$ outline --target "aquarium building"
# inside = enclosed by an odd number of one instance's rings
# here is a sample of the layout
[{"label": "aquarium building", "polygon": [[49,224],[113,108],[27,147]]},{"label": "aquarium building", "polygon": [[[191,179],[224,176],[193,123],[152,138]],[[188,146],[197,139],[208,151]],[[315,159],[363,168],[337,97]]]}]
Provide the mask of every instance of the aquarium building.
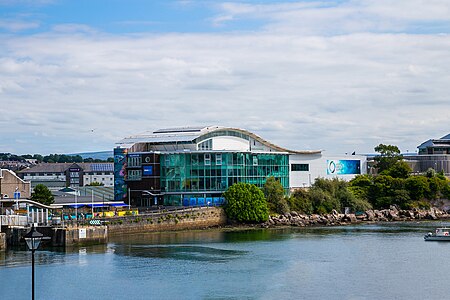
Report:
[{"label": "aquarium building", "polygon": [[340,158],[328,159],[323,156],[321,150],[310,150],[300,151],[290,150],[271,143],[255,134],[243,129],[217,126],[189,127],[162,129],[124,138],[118,142],[114,152],[114,170],[115,200],[124,201],[132,205],[144,207],[156,205],[179,206],[218,205],[223,203],[222,193],[234,183],[243,182],[254,184],[262,188],[267,178],[272,176],[279,180],[287,193],[292,189],[310,186],[317,177],[339,176],[343,178],[361,173],[365,160],[361,157],[353,157],[346,162]]}]

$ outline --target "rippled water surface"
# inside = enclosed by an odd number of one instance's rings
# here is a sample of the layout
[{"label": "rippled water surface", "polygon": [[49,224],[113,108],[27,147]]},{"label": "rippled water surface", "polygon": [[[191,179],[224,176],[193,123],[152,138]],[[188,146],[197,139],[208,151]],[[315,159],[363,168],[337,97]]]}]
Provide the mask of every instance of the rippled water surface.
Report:
[{"label": "rippled water surface", "polygon": [[[165,233],[138,234],[112,240],[106,245],[69,249],[65,251],[53,251],[43,250],[36,252],[36,299],[306,299],[450,299],[450,243],[424,242],[423,235],[438,226],[450,224],[429,222],[317,228],[268,229],[240,231],[223,231],[215,230]],[[12,250],[0,254],[0,299],[31,299],[31,254],[24,250]]]}]

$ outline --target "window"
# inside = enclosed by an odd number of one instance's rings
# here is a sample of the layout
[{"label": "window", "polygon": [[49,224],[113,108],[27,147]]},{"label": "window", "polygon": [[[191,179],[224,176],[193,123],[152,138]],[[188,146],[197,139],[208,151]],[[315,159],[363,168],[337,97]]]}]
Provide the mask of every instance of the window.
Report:
[{"label": "window", "polygon": [[216,154],[216,165],[222,165],[222,154]]},{"label": "window", "polygon": [[191,158],[191,164],[194,165],[198,165],[199,161],[198,155],[197,154],[193,154]]},{"label": "window", "polygon": [[127,180],[141,180],[142,174],[141,170],[128,170],[128,175]]},{"label": "window", "polygon": [[140,167],[142,162],[142,160],[140,156],[129,156],[128,159],[128,166],[131,167]]},{"label": "window", "polygon": [[309,171],[309,164],[292,164],[291,167],[291,171]]},{"label": "window", "polygon": [[204,141],[199,144],[198,146],[198,150],[212,150],[212,139],[210,139],[205,141]]},{"label": "window", "polygon": [[204,155],[204,164],[206,165],[210,165],[211,163],[211,155],[208,153]]},{"label": "window", "polygon": [[258,157],[257,156],[253,156],[253,166],[257,166],[258,164]]}]

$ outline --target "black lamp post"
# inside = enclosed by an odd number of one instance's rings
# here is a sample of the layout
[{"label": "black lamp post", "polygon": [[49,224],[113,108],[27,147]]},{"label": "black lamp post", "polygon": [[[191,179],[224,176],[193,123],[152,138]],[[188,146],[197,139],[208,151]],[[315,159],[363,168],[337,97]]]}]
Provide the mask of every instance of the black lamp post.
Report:
[{"label": "black lamp post", "polygon": [[34,287],[34,261],[35,263],[34,255],[35,251],[39,246],[44,236],[42,234],[35,230],[34,225],[35,224],[33,224],[30,231],[24,236],[26,242],[28,247],[32,252],[32,300],[36,299],[35,298]]}]

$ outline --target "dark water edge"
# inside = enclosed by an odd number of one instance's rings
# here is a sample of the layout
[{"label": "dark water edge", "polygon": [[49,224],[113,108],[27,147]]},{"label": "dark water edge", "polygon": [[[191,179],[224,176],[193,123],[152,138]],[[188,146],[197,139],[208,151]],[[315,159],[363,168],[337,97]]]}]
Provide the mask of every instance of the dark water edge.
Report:
[{"label": "dark water edge", "polygon": [[[450,225],[448,221],[422,222],[363,224],[346,226],[262,229],[250,228],[241,230],[219,229],[157,233],[137,234],[111,239],[107,245],[102,245],[68,249],[64,251],[37,251],[36,256],[36,299],[194,299],[447,299],[450,292],[447,276],[450,266],[450,243],[424,242],[423,235],[441,225]],[[21,250],[12,250],[0,254],[0,299],[30,299],[31,253]]]}]

